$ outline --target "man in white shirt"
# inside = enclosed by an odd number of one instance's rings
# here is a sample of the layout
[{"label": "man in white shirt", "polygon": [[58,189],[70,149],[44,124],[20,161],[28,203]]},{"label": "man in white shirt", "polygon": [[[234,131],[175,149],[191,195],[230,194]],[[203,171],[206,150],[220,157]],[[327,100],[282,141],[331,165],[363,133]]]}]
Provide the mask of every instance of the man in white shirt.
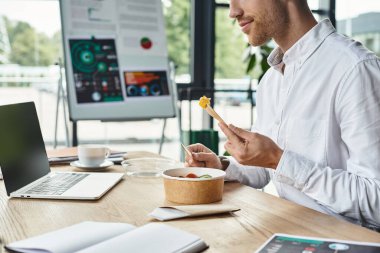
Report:
[{"label": "man in white shirt", "polygon": [[252,45],[260,45],[272,38],[279,45],[271,54],[268,61],[271,66],[261,81],[257,94],[257,119],[251,133],[231,125],[219,125],[227,137],[226,150],[233,156],[221,161],[217,156],[201,144],[196,144],[189,146],[193,154],[192,158],[186,157],[187,166],[202,166],[225,169],[229,179],[234,179],[256,188],[263,188],[271,179],[277,189],[279,196],[310,208],[374,229],[380,229],[380,60],[359,43],[337,33],[328,19],[317,24],[305,0],[230,0],[230,17],[236,19]]}]

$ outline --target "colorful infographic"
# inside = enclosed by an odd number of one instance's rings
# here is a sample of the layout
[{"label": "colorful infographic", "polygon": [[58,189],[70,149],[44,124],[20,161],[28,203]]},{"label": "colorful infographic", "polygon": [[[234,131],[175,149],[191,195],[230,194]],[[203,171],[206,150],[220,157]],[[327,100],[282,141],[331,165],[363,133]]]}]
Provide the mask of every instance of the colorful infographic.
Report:
[{"label": "colorful infographic", "polygon": [[114,39],[70,39],[69,42],[74,78],[76,95],[78,103],[93,103],[123,101],[122,88],[119,72],[119,67],[115,43]]},{"label": "colorful infographic", "polygon": [[259,250],[255,253],[323,253],[358,253],[356,252],[365,253],[373,253],[380,252],[380,244],[371,244],[361,243],[349,241],[342,241],[340,240],[334,241],[330,239],[318,238],[297,237],[289,235],[276,235]]},{"label": "colorful infographic", "polygon": [[169,94],[168,83],[166,71],[124,71],[124,79],[126,87],[126,97],[137,97],[168,96]]}]

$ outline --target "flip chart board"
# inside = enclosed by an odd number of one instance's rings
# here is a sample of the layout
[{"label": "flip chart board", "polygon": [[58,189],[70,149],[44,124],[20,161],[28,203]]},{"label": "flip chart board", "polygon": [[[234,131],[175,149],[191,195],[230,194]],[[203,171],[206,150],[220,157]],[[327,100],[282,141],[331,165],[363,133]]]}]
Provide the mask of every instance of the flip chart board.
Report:
[{"label": "flip chart board", "polygon": [[157,118],[167,118],[175,116],[175,88],[169,76],[169,69],[167,47],[162,6],[161,0],[60,0],[67,89],[70,115],[71,120],[135,120]]}]

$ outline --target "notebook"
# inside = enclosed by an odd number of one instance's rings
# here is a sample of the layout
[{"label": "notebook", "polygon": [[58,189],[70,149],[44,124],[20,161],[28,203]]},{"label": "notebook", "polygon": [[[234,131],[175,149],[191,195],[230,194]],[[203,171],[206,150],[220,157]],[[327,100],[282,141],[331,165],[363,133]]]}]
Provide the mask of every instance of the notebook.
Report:
[{"label": "notebook", "polygon": [[[77,147],[69,147],[71,148],[66,148],[53,150],[49,150],[47,153],[50,166],[51,165],[62,165],[69,164],[74,161],[78,161]],[[123,161],[125,156],[126,156],[127,152],[117,151],[111,150],[110,154],[107,158],[108,161],[112,161],[115,164],[119,164]]]},{"label": "notebook", "polygon": [[132,225],[124,223],[108,223],[87,221],[58,230],[24,240],[11,243],[5,246],[6,249],[21,252],[35,253],[39,252],[60,253],[70,253],[74,252],[87,253],[101,253],[108,252],[117,253],[134,252],[149,253],[153,252],[158,253],[181,252],[200,252],[208,248],[205,242],[198,236],[170,226],[157,223],[151,223],[137,228]]},{"label": "notebook", "polygon": [[50,172],[49,164],[35,106],[33,102],[5,105],[0,106],[0,165],[5,186],[8,196],[12,197],[31,198],[68,199],[98,199],[102,196],[118,182],[122,179],[124,173],[96,173],[64,172]]}]

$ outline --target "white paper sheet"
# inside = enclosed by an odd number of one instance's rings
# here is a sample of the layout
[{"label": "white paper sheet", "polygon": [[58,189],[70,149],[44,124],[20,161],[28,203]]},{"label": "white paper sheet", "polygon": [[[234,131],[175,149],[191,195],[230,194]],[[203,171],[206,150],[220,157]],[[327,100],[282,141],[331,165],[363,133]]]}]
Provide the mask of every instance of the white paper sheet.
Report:
[{"label": "white paper sheet", "polygon": [[158,220],[163,221],[181,218],[186,217],[187,217],[191,214],[189,214],[180,210],[175,209],[171,208],[160,207],[155,209],[148,215]]},{"label": "white paper sheet", "polygon": [[191,205],[171,206],[167,206],[159,207],[153,210],[149,215],[150,216],[161,221],[163,221],[181,218],[188,217],[192,217],[221,214],[223,213],[234,212],[241,209],[237,207],[232,205],[218,203],[218,204]]},{"label": "white paper sheet", "polygon": [[11,243],[5,247],[12,250],[20,250],[25,249],[21,252],[43,252],[66,253],[71,253],[85,248],[121,234],[133,230],[135,227],[131,225],[123,223],[113,223],[91,222],[83,222],[78,224],[34,237],[24,240]]},{"label": "white paper sheet", "polygon": [[150,223],[139,228],[111,239],[78,252],[79,253],[102,253],[106,252],[119,253],[131,252],[148,253],[154,252],[157,253],[182,252],[199,252],[208,247],[198,236],[166,225],[154,223]]}]

